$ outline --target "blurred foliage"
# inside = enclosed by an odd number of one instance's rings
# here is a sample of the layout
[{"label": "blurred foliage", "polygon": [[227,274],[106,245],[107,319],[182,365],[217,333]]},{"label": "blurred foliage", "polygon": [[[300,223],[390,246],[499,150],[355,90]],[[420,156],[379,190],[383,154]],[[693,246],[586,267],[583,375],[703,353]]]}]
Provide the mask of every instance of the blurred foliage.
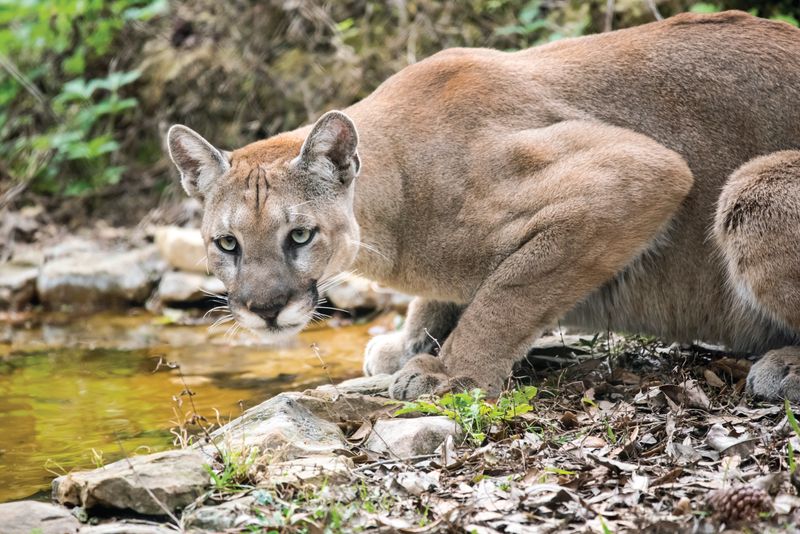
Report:
[{"label": "blurred foliage", "polygon": [[116,129],[126,112],[137,105],[137,98],[120,96],[121,91],[139,77],[138,70],[118,69],[113,57],[123,44],[118,37],[128,21],[146,20],[166,10],[166,0],[147,1],[139,0],[3,0],[0,4],[0,94],[0,158],[4,163],[3,173],[19,180],[33,180],[37,189],[52,193],[76,194],[119,181],[124,166],[114,164],[119,146]]},{"label": "blurred foliage", "polygon": [[[795,0],[753,1],[615,0],[611,18],[606,17],[607,0],[386,0],[381,2],[302,0],[197,0],[190,2],[155,0],[0,0],[0,180],[31,181],[33,190],[53,195],[94,193],[121,180],[112,190],[142,195],[168,180],[171,171],[163,156],[162,137],[171,122],[184,122],[223,148],[231,148],[305,124],[328,109],[347,106],[370,93],[383,80],[406,65],[452,46],[482,46],[511,50],[560,39],[655,21],[655,8],[664,17],[688,10],[704,12],[735,8],[797,24],[800,6]],[[153,197],[141,201],[152,206]]]}]

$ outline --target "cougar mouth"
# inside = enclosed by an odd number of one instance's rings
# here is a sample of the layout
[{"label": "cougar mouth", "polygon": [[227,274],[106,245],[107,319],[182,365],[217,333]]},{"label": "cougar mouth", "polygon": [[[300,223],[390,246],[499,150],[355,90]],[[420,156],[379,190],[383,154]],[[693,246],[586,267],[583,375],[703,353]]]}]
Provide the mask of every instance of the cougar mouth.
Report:
[{"label": "cougar mouth", "polygon": [[258,313],[244,306],[238,307],[232,311],[237,323],[247,329],[267,338],[283,338],[292,336],[298,333],[312,320],[320,316],[316,311],[316,307],[320,302],[316,281],[312,281],[307,291],[290,299],[288,303],[273,316]]}]

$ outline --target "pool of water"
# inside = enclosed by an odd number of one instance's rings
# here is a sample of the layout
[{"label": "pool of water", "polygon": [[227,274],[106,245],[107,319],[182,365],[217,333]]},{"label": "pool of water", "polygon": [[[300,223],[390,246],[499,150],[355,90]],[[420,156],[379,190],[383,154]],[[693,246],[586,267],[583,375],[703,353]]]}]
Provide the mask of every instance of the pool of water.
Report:
[{"label": "pool of water", "polygon": [[[192,397],[197,411],[211,420],[226,421],[248,408],[282,391],[299,389],[359,375],[363,349],[374,323],[333,328],[327,326],[309,330],[282,346],[267,346],[247,333],[227,338],[224,331],[214,333],[206,326],[174,326],[147,314],[121,316],[100,315],[83,318],[56,316],[0,324],[0,503],[46,493],[53,477],[76,469],[91,468],[137,452],[161,450],[172,446],[171,428],[191,409],[184,384],[195,393]],[[158,364],[159,360],[179,364],[178,368]]]}]

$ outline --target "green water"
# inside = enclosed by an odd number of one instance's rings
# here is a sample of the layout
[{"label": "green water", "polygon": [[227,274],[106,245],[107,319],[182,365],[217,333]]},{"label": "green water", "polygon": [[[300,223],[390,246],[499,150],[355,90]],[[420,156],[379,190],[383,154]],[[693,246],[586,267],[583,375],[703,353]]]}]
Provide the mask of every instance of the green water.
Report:
[{"label": "green water", "polygon": [[[192,398],[199,413],[215,421],[217,410],[223,421],[281,391],[297,389],[336,380],[358,375],[370,325],[309,330],[287,345],[273,348],[245,335],[227,339],[223,332],[210,332],[207,326],[162,326],[150,315],[127,316],[61,317],[0,323],[0,502],[25,498],[47,490],[54,475],[114,461],[127,454],[171,448],[174,436],[169,432],[191,407],[186,396],[180,396],[185,381],[195,394]],[[159,360],[179,363],[180,369],[156,368]]]}]

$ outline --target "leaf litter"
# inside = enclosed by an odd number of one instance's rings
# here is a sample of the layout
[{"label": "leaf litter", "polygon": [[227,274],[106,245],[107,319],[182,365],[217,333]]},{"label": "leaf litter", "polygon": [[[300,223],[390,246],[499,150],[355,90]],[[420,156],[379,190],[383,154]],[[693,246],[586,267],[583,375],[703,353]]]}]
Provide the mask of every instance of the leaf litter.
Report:
[{"label": "leaf litter", "polygon": [[[269,501],[256,506],[257,526],[289,532],[474,532],[478,533],[615,532],[800,532],[800,474],[795,473],[795,452],[800,448],[800,440],[791,406],[760,403],[742,394],[750,360],[732,357],[717,347],[664,345],[652,339],[615,337],[613,343],[595,338],[591,343],[563,345],[574,365],[554,371],[552,354],[545,358],[547,370],[520,367],[514,389],[522,383],[537,384],[538,394],[529,400],[532,408],[506,413],[461,442],[449,436],[433,454],[402,461],[362,449],[372,424],[350,424],[349,451],[340,451],[355,464],[344,480],[273,486]],[[436,399],[428,399],[423,410],[432,413]]]}]

